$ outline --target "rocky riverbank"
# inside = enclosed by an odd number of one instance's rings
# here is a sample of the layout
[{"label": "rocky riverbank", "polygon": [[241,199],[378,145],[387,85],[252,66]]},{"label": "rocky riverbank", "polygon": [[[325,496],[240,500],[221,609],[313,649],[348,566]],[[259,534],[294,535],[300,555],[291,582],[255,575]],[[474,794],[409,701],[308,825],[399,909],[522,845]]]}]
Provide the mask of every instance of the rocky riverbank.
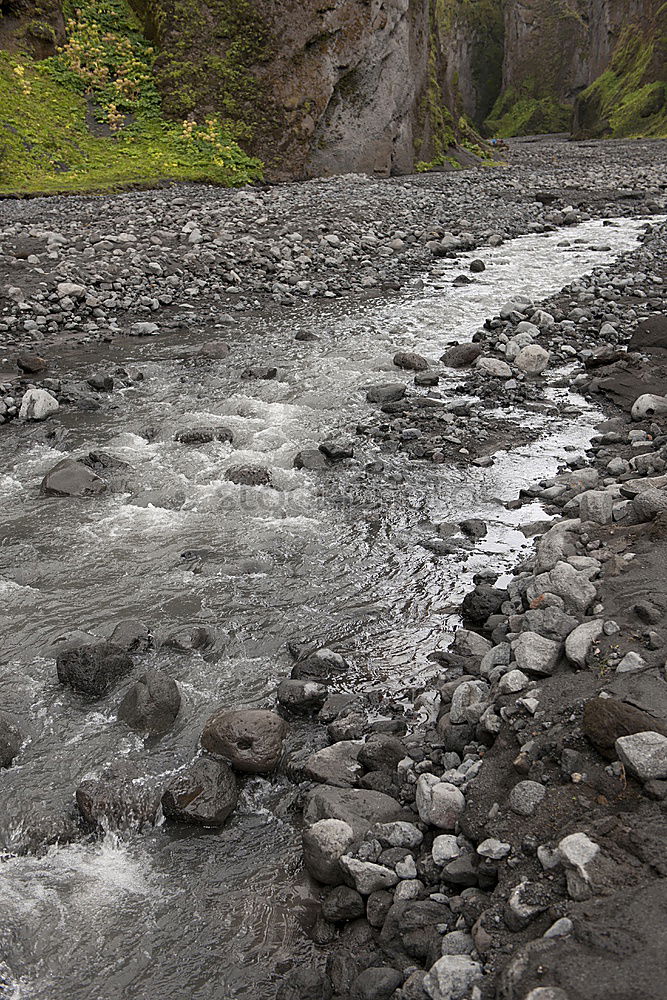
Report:
[{"label": "rocky riverbank", "polygon": [[[286,1000],[316,996],[377,1000],[457,1000],[495,996],[508,1000],[592,1000],[606,996],[659,996],[665,971],[659,923],[665,911],[664,848],[667,832],[667,696],[664,569],[666,556],[667,328],[665,229],[650,233],[639,253],[575,283],[549,303],[510,302],[478,340],[486,355],[515,360],[530,349],[532,358],[578,362],[564,371],[564,381],[602,404],[609,414],[593,440],[588,461],[571,461],[555,479],[537,483],[517,503],[537,497],[555,519],[532,526],[536,548],[505,587],[483,576],[461,605],[464,624],[440,659],[443,669],[434,684],[419,693],[412,713],[374,723],[369,708],[326,692],[333,671],[301,659],[277,693],[282,706],[320,715],[332,743],[307,760],[304,775],[321,783],[305,793],[303,846],[305,866],[326,887],[315,936],[331,949],[325,972],[303,969],[279,995]],[[494,383],[497,405],[504,403],[503,379],[513,375],[500,369]]]},{"label": "rocky riverbank", "polygon": [[[554,479],[537,483],[508,506],[540,500],[545,516],[525,529],[536,549],[508,580],[482,569],[461,607],[463,626],[432,655],[432,679],[396,696],[370,685],[343,646],[296,640],[289,644],[294,666],[257,710],[206,705],[195,748],[188,736],[179,765],[118,760],[78,782],[74,809],[22,826],[19,849],[29,851],[117,828],[149,830],[155,822],[221,829],[233,818],[254,775],[275,777],[274,813],[302,825],[304,863],[321,907],[306,923],[320,955],[279,986],[279,1000],[491,1000],[589,1000],[660,995],[665,963],[657,930],[664,907],[664,804],[667,794],[664,610],[667,320],[664,225],[648,225],[640,249],[580,279],[546,302],[513,297],[472,338],[457,337],[439,361],[397,349],[388,379],[367,386],[370,417],[293,456],[297,468],[382,474],[382,461],[360,465],[368,446],[436,466],[493,465],[495,451],[534,439],[546,422],[577,419],[582,393],[607,411],[587,459],[573,458]],[[514,149],[515,165],[505,172],[378,182],[352,178],[236,195],[200,189],[92,201],[75,199],[6,205],[5,242],[5,434],[48,442],[54,412],[72,422],[113,404],[115,389],[141,386],[141,372],[99,362],[126,335],[176,335],[194,324],[202,331],[201,357],[225,358],[235,311],[271,315],[288,307],[299,317],[315,297],[323,309],[370,296],[389,296],[418,275],[434,274],[462,285],[483,274],[483,261],[450,269],[457,252],[496,243],[520,232],[547,232],[589,217],[640,217],[665,208],[664,168],[655,165],[653,143],[579,147],[545,142]],[[113,620],[45,650],[50,680],[79,711],[133,680],[118,704],[101,701],[112,720],[153,741],[204,710],[150,652],[205,658],[217,642],[213,626],[158,631],[140,622]],[[121,459],[93,449],[82,459],[65,458],[46,474],[41,491],[48,496],[89,496],[121,486],[128,471]],[[488,530],[483,520],[432,524],[423,545],[434,555],[466,561]],[[213,423],[179,428],[173,448],[237,443],[219,413]],[[0,765],[20,763],[26,732],[6,714],[0,724]],[[243,460],[223,473],[230,483],[272,486],[268,470]],[[239,373],[239,385],[273,381],[276,369],[261,359]],[[196,574],[208,553],[186,550],[182,562]],[[576,247],[577,231],[565,229],[553,240]],[[89,349],[100,371],[79,375]],[[220,281],[222,258],[239,279]],[[160,236],[176,217],[180,236]],[[519,426],[516,413],[535,414],[530,426]]]}]

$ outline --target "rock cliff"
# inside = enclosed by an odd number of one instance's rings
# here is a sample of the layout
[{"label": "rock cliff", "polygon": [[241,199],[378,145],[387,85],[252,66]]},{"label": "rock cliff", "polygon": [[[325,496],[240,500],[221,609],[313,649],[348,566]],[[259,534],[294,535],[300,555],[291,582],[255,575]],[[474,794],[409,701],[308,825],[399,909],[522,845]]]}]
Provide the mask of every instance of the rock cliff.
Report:
[{"label": "rock cliff", "polygon": [[[569,130],[574,105],[576,134],[653,134],[652,125],[660,132],[657,120],[651,124],[622,110],[616,128],[604,120],[604,108],[597,114],[598,101],[594,98],[580,103],[580,96],[617,62],[619,74],[630,78],[607,92],[606,112],[614,118],[614,106],[627,103],[627,98],[647,85],[664,82],[667,62],[664,47],[667,30],[667,7],[662,0],[506,0],[504,7],[505,32],[502,92],[488,121],[490,130],[502,135]],[[658,90],[664,95],[664,88],[652,88],[651,108],[660,103]]]}]

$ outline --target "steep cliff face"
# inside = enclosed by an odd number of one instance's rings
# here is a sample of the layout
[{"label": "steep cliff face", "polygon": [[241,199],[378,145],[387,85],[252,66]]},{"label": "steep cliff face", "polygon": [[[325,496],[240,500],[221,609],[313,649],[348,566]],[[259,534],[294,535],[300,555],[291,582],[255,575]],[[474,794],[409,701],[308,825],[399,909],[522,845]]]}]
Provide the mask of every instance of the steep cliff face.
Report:
[{"label": "steep cliff face", "polygon": [[[622,48],[624,53],[631,36],[645,52],[647,45],[653,49],[640,74],[644,83],[653,83],[664,74],[664,65],[657,56],[656,34],[664,33],[667,11],[664,0],[506,0],[504,8],[505,33],[502,93],[488,121],[490,131],[503,135],[569,130],[573,107],[583,92],[607,70]],[[620,97],[617,89],[612,102]],[[583,117],[591,118],[587,111]]]},{"label": "steep cliff face", "polygon": [[[246,124],[252,148],[264,157],[272,177],[308,176],[354,170],[385,174],[412,170],[416,161],[442,160],[459,135],[458,115],[451,114],[458,91],[457,79],[466,80],[461,110],[472,109],[480,92],[487,103],[494,78],[470,71],[466,43],[452,46],[450,30],[460,12],[471,5],[471,0],[303,0],[298,4],[281,0],[131,0],[160,51],[154,70],[166,113],[180,118],[222,111]],[[474,6],[497,7],[499,0],[475,0]],[[477,49],[486,43],[488,37],[476,27]]]},{"label": "steep cliff face", "polygon": [[65,32],[62,0],[0,0],[0,49],[10,52],[25,51],[39,60],[53,54],[57,45],[63,43]]}]

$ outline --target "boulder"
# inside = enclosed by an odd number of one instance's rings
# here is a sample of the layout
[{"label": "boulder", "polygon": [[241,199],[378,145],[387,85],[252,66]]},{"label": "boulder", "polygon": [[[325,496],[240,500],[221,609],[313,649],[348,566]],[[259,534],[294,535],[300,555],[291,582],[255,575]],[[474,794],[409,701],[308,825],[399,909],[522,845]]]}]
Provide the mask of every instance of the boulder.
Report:
[{"label": "boulder", "polygon": [[331,983],[327,975],[319,969],[314,967],[302,967],[294,970],[283,980],[276,994],[276,1000],[322,1000],[331,1000],[333,994]]},{"label": "boulder", "polygon": [[144,653],[152,646],[152,636],[149,628],[142,622],[136,619],[126,619],[117,623],[112,629],[108,636],[108,641],[131,653],[139,654]]},{"label": "boulder", "polygon": [[218,827],[223,825],[236,806],[238,799],[238,791],[233,773],[227,764],[206,758],[200,758],[173,777],[167,786],[162,796],[162,808],[166,817],[179,822],[208,827]]},{"label": "boulder", "polygon": [[178,431],[175,435],[174,439],[176,442],[188,445],[199,445],[209,443],[214,441],[233,442],[233,434],[227,427],[195,427]]},{"label": "boulder", "polygon": [[9,768],[21,749],[22,739],[21,733],[11,720],[4,713],[0,713],[0,768]]},{"label": "boulder", "polygon": [[538,375],[545,371],[549,364],[550,356],[549,352],[537,344],[529,344],[522,348],[513,362],[519,370],[531,375]]},{"label": "boulder", "polygon": [[474,724],[478,722],[488,704],[490,695],[490,687],[485,681],[476,680],[472,681],[465,681],[456,688],[453,695],[449,714],[451,723],[455,725],[465,723]]},{"label": "boulder", "polygon": [[356,741],[341,741],[322,749],[311,755],[305,763],[305,775],[312,780],[338,787],[353,787],[363,772],[363,768],[358,759],[359,750],[362,744]]},{"label": "boulder", "polygon": [[597,524],[611,524],[613,519],[613,514],[614,498],[611,492],[600,490],[589,490],[580,495],[580,518],[582,522],[593,522]]},{"label": "boulder", "polygon": [[284,679],[277,688],[277,697],[280,704],[289,711],[298,714],[315,714],[323,707],[328,695],[328,690],[326,686],[313,681],[290,679]]},{"label": "boulder", "polygon": [[631,415],[634,420],[640,421],[662,415],[667,414],[667,396],[663,396],[652,394],[643,394],[636,399],[631,408]]},{"label": "boulder", "polygon": [[339,859],[340,866],[347,881],[362,895],[366,895],[393,887],[398,883],[399,879],[395,871],[383,865],[357,859],[349,855],[344,855]]},{"label": "boulder", "polygon": [[416,793],[416,803],[419,814],[421,820],[444,830],[453,830],[465,806],[465,799],[462,793],[456,786],[442,780],[432,774],[423,774],[418,778]]},{"label": "boulder", "polygon": [[68,496],[80,497],[98,495],[107,489],[107,482],[81,462],[70,459],[64,459],[47,472],[40,485],[40,491],[46,495],[63,497]]},{"label": "boulder", "polygon": [[365,907],[363,898],[356,890],[344,885],[340,885],[332,889],[325,898],[322,905],[322,916],[327,920],[335,923],[352,920],[364,915]]},{"label": "boulder", "polygon": [[56,666],[59,681],[79,693],[99,697],[131,671],[134,665],[132,659],[125,650],[111,643],[101,642],[71,645],[57,653]]},{"label": "boulder", "polygon": [[327,818],[316,821],[302,832],[302,845],[305,867],[316,880],[324,884],[339,885],[343,880],[343,872],[340,866],[340,859],[349,849],[355,841],[355,834],[352,826],[345,821],[333,818]]},{"label": "boulder", "polygon": [[154,823],[160,800],[160,793],[147,782],[133,762],[120,760],[105,768],[99,776],[85,778],[76,790],[76,802],[83,819],[89,826],[104,829],[131,829],[140,828],[146,823]]},{"label": "boulder", "polygon": [[508,593],[506,589],[497,588],[483,583],[477,585],[474,590],[466,594],[462,602],[463,618],[479,626],[483,626],[488,618],[499,611],[502,605],[508,598]]},{"label": "boulder", "polygon": [[571,898],[577,901],[582,901],[591,897],[594,891],[593,886],[594,873],[593,866],[600,853],[600,847],[582,832],[577,832],[562,839],[558,845],[558,853],[566,872],[566,876],[568,892]]},{"label": "boulder", "polygon": [[616,741],[616,750],[619,758],[628,770],[642,781],[667,779],[667,737],[659,733],[648,731],[620,737]]},{"label": "boulder", "polygon": [[548,572],[541,573],[535,577],[527,589],[526,596],[529,601],[534,601],[542,597],[545,593],[554,594],[562,599],[567,610],[584,613],[595,599],[596,591],[595,586],[590,580],[587,572],[578,570],[568,562],[560,561]]},{"label": "boulder", "polygon": [[354,457],[354,441],[345,437],[339,437],[326,440],[319,445],[320,452],[331,462],[337,462]]},{"label": "boulder", "polygon": [[403,975],[392,967],[369,967],[352,981],[349,993],[349,1000],[389,1000],[394,996],[396,990],[403,984]]},{"label": "boulder", "polygon": [[525,673],[541,676],[551,676],[560,658],[562,650],[562,644],[544,637],[537,633],[527,631],[522,633],[512,644],[512,648],[518,668]]},{"label": "boulder", "polygon": [[155,735],[168,731],[174,723],[180,709],[181,697],[177,683],[164,672],[156,669],[150,669],[131,687],[121,702],[118,709],[118,717],[134,730]]},{"label": "boulder", "polygon": [[19,419],[25,421],[40,421],[44,420],[59,409],[59,403],[49,392],[43,389],[30,389],[24,394],[19,411]]},{"label": "boulder", "polygon": [[355,831],[355,835],[360,836],[376,823],[386,823],[404,819],[404,811],[400,804],[392,797],[381,792],[363,789],[350,789],[321,785],[307,793],[304,806],[304,822],[311,823],[327,818],[341,819],[348,823]]},{"label": "boulder", "polygon": [[450,347],[441,357],[441,362],[448,367],[458,369],[472,365],[481,355],[483,349],[481,345],[476,343],[466,343]]},{"label": "boulder", "polygon": [[481,964],[467,955],[445,955],[433,965],[424,980],[424,987],[431,1000],[463,1000],[469,996],[472,986],[482,977],[483,971]]},{"label": "boulder", "polygon": [[591,621],[585,622],[575,628],[567,637],[565,641],[565,650],[568,661],[581,668],[586,667],[586,659],[591,647],[602,633],[604,623],[602,619],[596,619]]},{"label": "boulder", "polygon": [[405,396],[406,388],[402,383],[383,383],[368,387],[366,397],[368,402],[382,404],[401,400]]},{"label": "boulder", "polygon": [[325,648],[320,648],[295,664],[291,672],[291,679],[308,680],[323,684],[329,683],[334,678],[348,671],[348,664],[342,655],[332,650]]},{"label": "boulder", "polygon": [[532,816],[546,795],[546,787],[540,783],[530,780],[525,780],[517,783],[512,789],[509,795],[508,802],[512,811],[518,815],[525,816]]},{"label": "boulder", "polygon": [[325,455],[318,449],[311,448],[307,449],[303,449],[296,454],[292,463],[296,469],[316,470],[320,470],[327,467],[327,461]]},{"label": "boulder", "polygon": [[274,712],[263,710],[242,710],[230,711],[221,708],[209,718],[204,727],[201,738],[202,746],[211,753],[225,758],[238,770],[246,773],[265,774],[274,770],[281,756],[283,742],[288,730],[286,722]]},{"label": "boulder", "polygon": [[667,737],[667,732],[662,724],[648,713],[618,699],[595,697],[585,703],[583,715],[583,731],[591,743],[598,749],[601,754],[609,759],[616,759],[616,742],[619,738],[637,733],[655,732]]},{"label": "boulder", "polygon": [[405,745],[396,737],[381,733],[372,733],[366,743],[361,746],[358,753],[358,760],[366,770],[371,771],[385,769],[395,771],[399,762],[406,756]]},{"label": "boulder", "polygon": [[496,358],[488,357],[479,357],[475,364],[475,368],[483,374],[493,377],[508,379],[512,377],[512,371],[510,367],[506,362]]},{"label": "boulder", "polygon": [[37,355],[22,355],[17,358],[16,363],[19,370],[26,374],[36,374],[45,371],[48,366],[47,360]]},{"label": "boulder", "polygon": [[393,364],[400,369],[416,371],[424,371],[429,367],[428,362],[424,357],[414,352],[400,351],[395,354],[393,360]]}]

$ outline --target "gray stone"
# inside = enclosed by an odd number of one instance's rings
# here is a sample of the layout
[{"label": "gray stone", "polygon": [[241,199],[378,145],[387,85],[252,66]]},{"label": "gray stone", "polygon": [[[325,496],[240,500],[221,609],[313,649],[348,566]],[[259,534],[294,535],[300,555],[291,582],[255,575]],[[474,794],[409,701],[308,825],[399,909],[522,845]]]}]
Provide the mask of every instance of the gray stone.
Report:
[{"label": "gray stone", "polygon": [[121,702],[118,709],[118,717],[134,730],[155,735],[168,731],[174,723],[180,709],[181,697],[177,683],[163,671],[150,669],[131,687]]},{"label": "gray stone", "polygon": [[19,419],[25,421],[40,421],[44,420],[59,409],[59,403],[49,392],[43,389],[30,389],[24,394],[19,412]]},{"label": "gray stone", "polygon": [[642,781],[667,779],[667,737],[657,732],[647,731],[621,737],[616,740],[615,745],[618,756],[622,763],[635,775]]},{"label": "gray stone", "polygon": [[402,821],[397,821],[392,823],[378,824],[372,830],[374,838],[378,839],[383,846],[413,848],[420,846],[423,841],[423,834],[414,824]]},{"label": "gray stone", "polygon": [[442,941],[442,955],[464,955],[471,954],[474,949],[474,942],[472,937],[468,932],[460,930],[455,930],[444,935]]},{"label": "gray stone", "polygon": [[421,820],[444,830],[453,830],[465,806],[465,799],[462,793],[456,786],[444,781],[431,774],[422,774],[417,781],[416,802],[418,811]]},{"label": "gray stone", "polygon": [[568,661],[581,668],[586,666],[586,658],[591,647],[603,632],[604,623],[602,619],[596,619],[581,624],[568,635],[565,641],[565,650]]},{"label": "gray stone", "polygon": [[403,984],[403,975],[395,969],[387,967],[370,967],[355,978],[350,987],[349,996],[350,1000],[388,1000],[395,995],[395,991]]},{"label": "gray stone", "polygon": [[439,866],[445,865],[462,854],[462,850],[457,841],[457,837],[451,834],[443,834],[434,838],[432,848],[432,857],[435,864]]},{"label": "gray stone", "polygon": [[103,695],[107,690],[124,677],[133,669],[133,661],[126,651],[110,643],[99,642],[70,646],[57,653],[56,666],[59,681],[79,693],[96,697]]},{"label": "gray stone", "polygon": [[524,816],[532,816],[546,795],[546,788],[542,784],[529,780],[520,782],[512,788],[508,799],[510,807],[516,814]]},{"label": "gray stone", "polygon": [[504,361],[490,357],[480,357],[475,364],[476,369],[482,373],[491,377],[495,377],[504,379],[508,379],[512,377],[512,371],[509,365]]},{"label": "gray stone", "polygon": [[511,851],[511,845],[494,838],[488,838],[477,846],[477,853],[481,856],[495,860],[499,860],[509,855]]},{"label": "gray stone", "polygon": [[107,489],[107,482],[81,462],[70,459],[64,459],[47,472],[40,485],[40,491],[46,495],[62,497],[70,496],[78,497],[98,495]]},{"label": "gray stone", "polygon": [[339,787],[353,787],[363,772],[363,767],[358,761],[359,750],[363,743],[356,741],[340,741],[311,755],[305,763],[305,775],[312,780]]},{"label": "gray stone", "polygon": [[162,808],[167,818],[184,823],[207,827],[218,827],[223,825],[236,806],[238,799],[238,791],[233,773],[229,767],[224,763],[201,757],[184,770],[178,773],[169,783],[162,796]]},{"label": "gray stone", "polygon": [[302,714],[313,714],[318,712],[324,704],[328,695],[328,687],[313,681],[289,679],[284,679],[280,684],[277,690],[278,702],[291,712]]},{"label": "gray stone", "polygon": [[614,500],[611,492],[590,490],[582,494],[580,498],[580,517],[582,522],[592,522],[600,524],[608,524],[612,523],[613,517],[613,506]]},{"label": "gray stone", "polygon": [[429,366],[427,360],[420,355],[414,352],[401,351],[396,353],[393,359],[394,366],[402,369],[416,371],[425,371]]},{"label": "gray stone", "polygon": [[339,861],[355,841],[355,834],[349,823],[336,819],[321,819],[305,829],[302,835],[302,846],[305,866],[313,877],[324,884],[339,885],[343,880],[343,874]]},{"label": "gray stone", "polygon": [[351,920],[364,915],[365,909],[363,898],[356,890],[344,885],[338,885],[325,898],[322,905],[322,915],[325,919],[334,923]]},{"label": "gray stone", "polygon": [[601,849],[584,832],[577,832],[562,839],[558,845],[558,853],[566,870],[568,892],[571,898],[577,901],[584,901],[593,895],[593,879],[592,866],[598,857]]},{"label": "gray stone", "polygon": [[641,670],[647,666],[646,662],[640,654],[635,651],[629,651],[620,661],[616,669],[616,673],[623,673]]},{"label": "gray stone", "polygon": [[369,387],[366,396],[368,402],[382,404],[401,400],[405,396],[406,390],[405,386],[401,383],[384,383]]},{"label": "gray stone", "polygon": [[8,768],[19,753],[21,748],[22,740],[21,734],[19,730],[9,718],[4,714],[0,712],[0,768]]},{"label": "gray stone", "polygon": [[550,357],[549,352],[537,344],[529,344],[521,349],[514,362],[517,368],[528,374],[535,375],[540,374],[548,368]]},{"label": "gray stone", "polygon": [[478,722],[488,703],[491,688],[485,681],[465,681],[458,686],[453,695],[450,710],[450,722],[454,724],[469,723],[474,724]]},{"label": "gray stone", "polygon": [[535,632],[525,631],[512,644],[512,648],[518,668],[525,673],[536,674],[540,676],[551,676],[561,656],[562,644],[546,638]]},{"label": "gray stone", "polygon": [[481,978],[483,971],[482,965],[466,955],[446,955],[439,959],[431,968],[424,980],[424,987],[431,1000],[464,1000],[469,994],[470,990],[477,980]]},{"label": "gray stone", "polygon": [[363,861],[348,855],[343,855],[340,859],[340,866],[346,878],[361,895],[369,895],[373,892],[380,891],[395,886],[399,880],[397,874],[386,866],[367,861]]}]

